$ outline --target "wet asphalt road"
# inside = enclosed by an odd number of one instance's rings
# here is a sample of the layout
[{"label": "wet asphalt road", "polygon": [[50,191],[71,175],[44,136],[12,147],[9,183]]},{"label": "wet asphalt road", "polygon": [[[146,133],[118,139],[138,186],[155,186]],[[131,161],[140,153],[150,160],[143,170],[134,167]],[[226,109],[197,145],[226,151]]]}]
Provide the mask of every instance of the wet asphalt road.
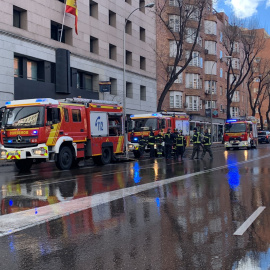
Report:
[{"label": "wet asphalt road", "polygon": [[[0,270],[27,269],[239,269],[269,269],[270,265],[270,211],[270,146],[261,144],[257,150],[226,151],[222,148],[214,148],[214,160],[209,160],[207,154],[204,160],[189,161],[187,157],[182,163],[171,160],[144,158],[138,161],[114,164],[101,167],[89,166],[62,172],[57,170],[53,164],[44,164],[37,166],[28,174],[20,174],[14,171],[14,166],[1,167],[0,181],[1,191],[0,195],[1,205],[0,234],[4,223],[9,223],[10,213],[17,213],[18,217],[25,213],[30,225],[24,228],[18,223],[17,231],[0,236]],[[243,223],[259,209],[262,211],[247,228],[242,229]],[[35,226],[35,217],[42,216],[42,209],[46,209],[49,218]],[[242,235],[233,235],[240,227]],[[63,206],[60,211],[57,206]],[[99,201],[94,203],[97,196]],[[91,207],[84,207],[85,203]]]}]

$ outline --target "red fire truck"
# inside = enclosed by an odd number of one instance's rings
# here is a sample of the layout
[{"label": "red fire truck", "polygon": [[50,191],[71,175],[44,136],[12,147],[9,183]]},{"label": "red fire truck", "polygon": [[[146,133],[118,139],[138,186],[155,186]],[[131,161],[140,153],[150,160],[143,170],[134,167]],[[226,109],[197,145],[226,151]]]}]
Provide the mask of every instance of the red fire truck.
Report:
[{"label": "red fire truck", "polygon": [[[172,131],[176,128],[183,131],[183,135],[186,136],[187,142],[189,144],[189,119],[188,115],[184,113],[170,112],[162,112],[158,113],[146,114],[131,115],[130,118],[128,138],[128,149],[133,152],[135,157],[140,157],[139,144],[139,137],[143,134],[146,140],[148,138],[150,133],[150,129],[152,129],[155,135],[157,135],[161,129],[164,135],[167,132],[169,127]],[[147,147],[145,151],[148,151]]]},{"label": "red fire truck", "polygon": [[246,147],[247,149],[256,148],[258,144],[258,143],[257,120],[253,117],[248,117],[244,119],[231,119],[226,121],[225,128],[224,137],[223,137],[225,149],[228,150],[231,148],[235,149],[239,149],[241,147]]},{"label": "red fire truck", "polygon": [[40,99],[18,100],[6,102],[2,119],[1,132],[1,140],[0,159],[14,160],[16,165],[19,170],[29,170],[34,162],[37,163],[48,160],[54,160],[58,168],[62,170],[70,169],[71,166],[77,164],[80,160],[92,157],[95,163],[100,164],[107,164],[124,152],[123,119],[122,107],[113,102],[78,98],[69,98],[62,100],[58,100],[47,98]]}]

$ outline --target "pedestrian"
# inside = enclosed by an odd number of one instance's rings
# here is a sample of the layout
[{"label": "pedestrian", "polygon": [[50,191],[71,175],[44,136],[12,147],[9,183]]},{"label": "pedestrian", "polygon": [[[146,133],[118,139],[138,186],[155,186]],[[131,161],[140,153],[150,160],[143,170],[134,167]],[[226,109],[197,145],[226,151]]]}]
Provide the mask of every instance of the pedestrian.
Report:
[{"label": "pedestrian", "polygon": [[155,148],[154,150],[155,138],[154,133],[152,129],[151,127],[150,132],[148,139],[148,146],[150,149],[150,158],[154,158],[155,156]]},{"label": "pedestrian", "polygon": [[157,156],[160,157],[161,157],[163,152],[163,148],[162,144],[164,140],[163,135],[162,137],[162,132],[164,131],[160,130],[158,134],[155,138],[155,141],[157,149]]},{"label": "pedestrian", "polygon": [[176,157],[177,161],[179,158],[179,154],[181,158],[181,162],[183,159],[183,155],[185,151],[186,144],[186,140],[184,135],[183,134],[182,130],[181,129],[178,135],[175,140],[176,142]]},{"label": "pedestrian", "polygon": [[196,153],[197,153],[197,155],[196,159],[199,159],[199,155],[201,142],[201,136],[200,132],[197,131],[197,128],[194,128],[193,131],[194,133],[191,141],[193,142],[193,150],[192,155],[190,159],[193,160]]},{"label": "pedestrian", "polygon": [[203,146],[203,152],[201,156],[201,159],[203,159],[207,151],[209,153],[210,157],[210,159],[213,159],[213,156],[211,146],[211,134],[209,134],[207,129],[206,128],[202,142]]},{"label": "pedestrian", "polygon": [[165,155],[166,159],[170,159],[171,157],[172,148],[173,144],[173,137],[171,131],[171,130],[169,127],[167,133],[166,132],[164,136],[165,148]]},{"label": "pedestrian", "polygon": [[146,141],[143,134],[142,133],[139,139],[139,149],[140,155],[141,157],[144,153],[145,149]]}]

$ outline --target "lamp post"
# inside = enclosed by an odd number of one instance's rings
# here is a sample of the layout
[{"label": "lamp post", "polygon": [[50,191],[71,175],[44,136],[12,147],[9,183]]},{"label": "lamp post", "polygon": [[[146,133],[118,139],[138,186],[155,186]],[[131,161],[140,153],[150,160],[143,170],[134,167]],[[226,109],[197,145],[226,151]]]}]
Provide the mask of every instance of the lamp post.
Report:
[{"label": "lamp post", "polygon": [[140,9],[143,8],[150,8],[154,7],[155,3],[151,3],[144,6],[139,7],[133,10],[128,16],[125,20],[123,32],[123,109],[124,127],[124,137],[125,153],[126,158],[128,158],[128,147],[127,142],[128,140],[127,135],[127,131],[125,127],[126,119],[126,83],[125,78],[126,74],[126,66],[125,68],[126,62],[126,54],[125,43],[126,25],[129,18],[135,11]]}]

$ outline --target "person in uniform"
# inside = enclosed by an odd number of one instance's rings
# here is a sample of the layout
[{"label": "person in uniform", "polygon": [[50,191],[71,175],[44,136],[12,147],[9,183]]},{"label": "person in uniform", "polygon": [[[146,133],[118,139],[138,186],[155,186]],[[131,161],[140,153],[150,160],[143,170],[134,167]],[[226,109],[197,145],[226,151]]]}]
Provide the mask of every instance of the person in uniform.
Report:
[{"label": "person in uniform", "polygon": [[210,157],[210,159],[213,159],[213,156],[211,146],[211,134],[209,134],[207,129],[206,128],[202,142],[203,146],[203,152],[201,158],[202,159],[203,159],[207,151],[209,153]]},{"label": "person in uniform", "polygon": [[183,159],[183,155],[185,151],[186,144],[186,140],[184,135],[183,134],[182,130],[180,130],[180,132],[176,138],[175,137],[176,147],[176,157],[177,161],[179,158],[179,154],[181,158],[181,162]]},{"label": "person in uniform", "polygon": [[169,127],[167,133],[166,132],[164,136],[165,148],[165,155],[166,159],[172,158],[171,157],[172,148],[173,142],[173,136],[171,132],[171,130]]},{"label": "person in uniform", "polygon": [[201,136],[200,132],[197,131],[197,128],[195,128],[193,129],[194,133],[192,138],[193,146],[193,150],[192,155],[190,159],[192,159],[193,160],[196,153],[197,153],[197,159],[199,159],[199,155],[201,142]]},{"label": "person in uniform", "polygon": [[146,142],[146,139],[145,139],[143,134],[142,134],[139,139],[139,148],[140,156],[142,156],[144,154]]},{"label": "person in uniform", "polygon": [[173,155],[176,160],[176,139],[178,136],[179,135],[178,130],[176,127],[174,130],[174,133],[172,134],[173,140],[172,153],[172,157]]},{"label": "person in uniform", "polygon": [[154,133],[152,129],[150,129],[150,133],[148,139],[148,146],[150,149],[150,158],[154,158],[155,156],[155,151],[154,147],[155,141],[155,137]]},{"label": "person in uniform", "polygon": [[162,130],[160,130],[158,134],[155,138],[155,142],[157,147],[157,153],[158,157],[161,157],[163,152],[163,148],[162,144],[164,140],[163,136],[162,135]]}]

